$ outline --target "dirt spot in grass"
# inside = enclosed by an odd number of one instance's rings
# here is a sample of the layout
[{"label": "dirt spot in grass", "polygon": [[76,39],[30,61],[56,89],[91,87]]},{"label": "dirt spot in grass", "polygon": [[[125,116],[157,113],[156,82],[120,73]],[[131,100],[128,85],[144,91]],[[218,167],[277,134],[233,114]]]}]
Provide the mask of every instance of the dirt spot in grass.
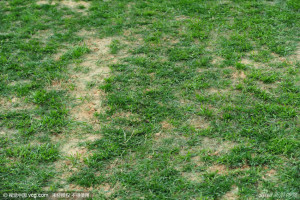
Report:
[{"label": "dirt spot in grass", "polygon": [[52,34],[51,30],[47,29],[45,30],[39,30],[31,37],[33,38],[41,40],[42,42],[46,42],[46,41]]},{"label": "dirt spot in grass", "polygon": [[29,80],[20,80],[16,81],[13,81],[7,85],[11,86],[24,85],[29,84],[32,82]]},{"label": "dirt spot in grass", "polygon": [[[90,82],[94,80],[99,82],[99,80],[100,78],[102,82],[104,78],[108,77],[109,73],[110,73],[110,69],[109,68],[105,66],[101,66],[97,67],[97,64],[94,62],[98,62],[94,60],[87,60],[82,63],[81,62],[81,66],[86,67],[90,69],[88,73],[84,74],[79,74],[78,73],[77,78],[80,79],[81,83],[86,83]],[[98,80],[97,78],[98,76]]]},{"label": "dirt spot in grass", "polygon": [[209,126],[209,122],[206,121],[203,117],[199,116],[194,116],[193,118],[189,120],[189,123],[194,127],[197,129],[207,129]]},{"label": "dirt spot in grass", "polygon": [[53,5],[57,4],[61,5],[71,8],[77,8],[79,6],[85,6],[83,7],[88,8],[90,5],[90,3],[85,1],[81,1],[65,0],[40,0],[36,2],[39,5],[48,5],[46,4]]},{"label": "dirt spot in grass", "polygon": [[272,181],[276,180],[277,171],[273,169],[269,170],[262,178],[265,180],[269,180]]},{"label": "dirt spot in grass", "polygon": [[188,16],[180,15],[181,16],[176,16],[175,19],[177,21],[183,21],[189,19],[189,17]]},{"label": "dirt spot in grass", "polygon": [[227,174],[228,172],[227,167],[224,165],[212,165],[214,166],[210,166],[207,171],[211,173],[216,173],[221,175],[222,174]]},{"label": "dirt spot in grass", "polygon": [[246,58],[243,58],[241,61],[241,63],[245,65],[249,65],[253,63],[252,61]]},{"label": "dirt spot in grass", "polygon": [[138,120],[138,115],[134,114],[130,112],[116,112],[118,113],[114,113],[111,117],[112,118],[120,117],[121,118],[137,118]]},{"label": "dirt spot in grass", "polygon": [[[79,122],[83,122],[92,127],[93,130],[98,132],[101,128],[100,123],[95,116],[95,113],[103,112],[102,101],[104,98],[104,93],[96,87],[103,82],[105,78],[109,76],[110,70],[107,66],[109,65],[114,56],[110,55],[108,46],[111,42],[113,38],[105,38],[101,39],[92,37],[96,34],[85,31],[78,33],[88,38],[83,41],[86,46],[93,51],[87,54],[82,58],[83,62],[76,65],[75,64],[69,65],[70,72],[73,74],[66,84],[58,80],[52,82],[51,87],[59,89],[69,86],[67,85],[73,86],[72,89],[67,89],[71,95],[75,98],[74,104],[70,106],[70,113],[72,118]],[[79,137],[77,134],[83,130],[74,130],[72,137],[61,137],[57,139],[54,136],[53,141],[61,142],[60,150],[63,156],[66,156],[66,159],[58,160],[55,169],[62,174],[61,182],[66,183],[67,178],[71,176],[77,169],[77,167],[84,166],[84,158],[88,157],[91,153],[87,148],[79,145],[81,143],[94,141],[101,138],[101,135],[84,134]],[[63,52],[60,52],[55,55],[55,59],[59,60]],[[65,160],[70,157],[78,161],[74,164],[71,160]],[[73,188],[72,184],[67,187]],[[82,68],[86,70],[78,70]],[[65,170],[65,166],[69,166]]]},{"label": "dirt spot in grass", "polygon": [[99,191],[107,198],[111,197],[113,193],[114,193],[120,190],[120,189],[124,189],[123,188],[119,182],[115,182],[117,183],[113,185],[106,183],[104,183],[96,187],[98,188],[95,188]]},{"label": "dirt spot in grass", "polygon": [[[201,144],[193,147],[182,146],[182,150],[181,148],[180,153],[182,155],[187,155],[189,152],[195,154],[193,153],[198,153],[201,151],[205,151],[211,156],[223,155],[229,152],[236,144],[232,142],[228,141],[219,140],[212,138],[204,137],[202,140]],[[203,164],[202,163],[201,158],[196,157],[192,159],[194,159],[197,160],[199,165]],[[186,141],[186,137],[185,139],[183,136],[182,141]]]},{"label": "dirt spot in grass", "polygon": [[298,47],[295,53],[295,59],[298,61],[300,61],[300,44],[298,44]]},{"label": "dirt spot in grass", "polygon": [[256,69],[260,68],[265,67],[265,64],[263,63],[259,63],[254,61],[247,58],[243,58],[240,63],[246,65],[246,66],[249,65]]},{"label": "dirt spot in grass", "polygon": [[173,129],[173,125],[166,121],[162,121],[164,122],[161,122],[161,125],[162,129],[167,130]]},{"label": "dirt spot in grass", "polygon": [[219,141],[216,139],[212,138],[204,137],[201,144],[201,148],[203,149],[207,149],[212,152],[213,155],[217,155],[228,152],[229,151],[236,145],[235,143],[228,141]]},{"label": "dirt spot in grass", "polygon": [[[85,42],[90,49],[92,49],[93,53],[88,55],[87,60],[90,59],[98,59],[102,56],[109,53],[109,46],[111,43],[113,39],[114,38],[101,38],[103,39],[95,38],[88,38]],[[111,55],[107,55],[105,56],[109,56]]]},{"label": "dirt spot in grass", "polygon": [[203,166],[204,164],[204,162],[202,161],[200,156],[195,156],[191,158],[191,161],[197,165],[198,166]]},{"label": "dirt spot in grass", "polygon": [[[105,78],[109,76],[110,70],[108,67],[112,57],[109,53],[109,45],[112,39],[110,38],[106,38],[102,39],[89,37],[95,33],[91,33],[83,32],[83,36],[89,38],[83,41],[92,52],[83,57],[83,62],[78,64],[78,66],[88,70],[80,71],[76,70],[75,65],[70,65],[69,67],[72,74],[73,74],[67,84],[63,85],[60,81],[56,81],[52,82],[52,87],[56,87],[59,88],[64,87],[68,84],[74,85],[73,86],[72,90],[68,90],[73,97],[75,98],[74,105],[70,105],[70,111],[71,117],[77,121],[84,122],[92,127],[94,131],[99,131],[101,127],[99,122],[94,113],[98,113],[102,111],[102,102],[105,94],[94,86],[99,86],[99,84],[103,82]],[[83,159],[91,155],[87,148],[79,145],[81,143],[92,141],[94,141],[101,138],[101,135],[94,135],[88,134],[84,135],[79,138],[78,134],[82,130],[74,130],[75,135],[70,138],[60,138],[58,141],[62,140],[61,150],[62,156],[72,157],[79,162],[75,165],[84,165]],[[57,171],[62,173],[62,181],[66,182],[67,178],[71,176],[77,169],[73,165],[69,163],[68,170],[66,170],[58,165],[56,167]],[[60,59],[61,55],[56,55],[56,59]],[[59,160],[58,163],[62,162],[66,165],[63,160]],[[73,188],[71,184],[68,188]]]},{"label": "dirt spot in grass", "polygon": [[96,90],[91,90],[93,91],[90,91],[92,95],[88,95],[88,94],[84,96],[80,96],[81,94],[79,93],[75,95],[78,99],[79,102],[80,100],[80,98],[86,98],[88,99],[82,102],[78,105],[71,109],[70,113],[74,118],[75,119],[79,121],[88,122],[95,128],[97,128],[99,124],[97,124],[97,120],[95,117],[95,113],[100,113],[98,112],[102,111],[101,102],[101,97],[100,92]]},{"label": "dirt spot in grass", "polygon": [[154,134],[155,138],[156,139],[160,138],[162,134],[163,133],[159,132]]},{"label": "dirt spot in grass", "polygon": [[[80,146],[79,147],[79,143],[89,142],[90,141],[94,141],[101,138],[101,135],[91,134],[87,134],[81,138],[77,138],[76,135],[67,138],[63,136],[57,135],[57,137],[53,137],[52,140],[53,141],[57,142],[61,142],[60,151],[64,159],[61,159],[55,162],[54,161],[54,166],[57,172],[61,174],[59,179],[52,180],[53,182],[63,184],[63,185],[67,183],[67,179],[74,173],[78,171],[78,166],[83,166],[84,164],[84,158],[85,158],[92,154],[90,153],[86,147]],[[72,184],[68,184],[61,190],[68,189],[72,187]],[[76,163],[71,162],[75,159]],[[50,188],[45,188],[43,189],[47,190]],[[78,186],[73,186],[76,187]]]},{"label": "dirt spot in grass", "polygon": [[239,79],[245,79],[246,77],[245,73],[243,72],[245,71],[237,71],[233,73],[232,76],[232,77],[234,80]]},{"label": "dirt spot in grass", "polygon": [[[68,177],[69,177],[74,173],[78,171],[78,169],[74,167],[73,166],[70,160],[59,160],[55,162],[54,163],[54,167],[56,172],[60,174],[60,175],[50,180],[49,179],[50,185],[50,186],[44,187],[43,190],[48,191],[50,191],[51,186],[51,185],[55,185],[59,184],[62,185],[66,185]],[[59,188],[58,191],[65,191],[66,189],[64,186],[63,188]]]},{"label": "dirt spot in grass", "polygon": [[55,61],[61,60],[60,59],[62,56],[63,55],[68,51],[65,49],[61,49],[56,53],[52,55],[54,56],[52,56]]},{"label": "dirt spot in grass", "polygon": [[77,32],[77,35],[81,37],[85,37],[92,38],[96,36],[96,31],[95,30],[91,30],[81,29],[81,30]]},{"label": "dirt spot in grass", "polygon": [[86,135],[81,138],[73,138],[75,137],[70,138],[67,142],[63,143],[61,150],[62,154],[68,156],[74,156],[78,155],[86,157],[88,153],[88,152],[87,148],[82,146],[80,148],[79,143],[90,142],[92,142],[101,138],[101,135],[91,134],[87,134],[89,135]]},{"label": "dirt spot in grass", "polygon": [[80,152],[80,148],[78,147],[78,143],[81,141],[78,139],[73,138],[70,140],[61,147],[61,151],[63,155],[67,155],[69,156],[74,154],[74,153],[76,154],[79,150]]},{"label": "dirt spot in grass", "polygon": [[85,139],[85,141],[88,141],[93,142],[99,139],[101,139],[101,135],[88,135]]},{"label": "dirt spot in grass", "polygon": [[238,191],[239,191],[238,187],[234,185],[231,190],[224,195],[221,199],[228,200],[234,200],[238,199]]},{"label": "dirt spot in grass", "polygon": [[6,131],[0,130],[0,135],[6,135],[8,133]]},{"label": "dirt spot in grass", "polygon": [[214,88],[210,88],[206,90],[209,94],[224,94],[228,93],[229,90],[227,89]]},{"label": "dirt spot in grass", "polygon": [[211,63],[214,65],[216,65],[221,64],[224,60],[224,58],[217,56],[215,56],[212,61]]},{"label": "dirt spot in grass", "polygon": [[57,80],[52,80],[50,84],[45,88],[49,91],[54,90],[58,91],[65,90],[70,90],[71,86],[71,84],[70,86],[71,82],[70,80],[64,81],[66,80],[59,80],[55,79]]},{"label": "dirt spot in grass", "polygon": [[164,139],[171,138],[171,135],[165,132],[160,131],[160,132],[155,133],[154,135],[154,139],[159,142],[164,142]]},{"label": "dirt spot in grass", "polygon": [[192,182],[198,182],[198,183],[202,181],[202,177],[201,173],[195,172],[182,172],[181,175],[185,178]]},{"label": "dirt spot in grass", "polygon": [[106,183],[105,183],[101,185],[96,188],[99,189],[101,192],[102,190],[102,192],[106,197],[110,197],[113,192],[113,189],[110,184]]},{"label": "dirt spot in grass", "polygon": [[270,177],[276,175],[277,171],[276,173],[276,170],[272,169],[266,173],[267,174],[265,175]]},{"label": "dirt spot in grass", "polygon": [[5,128],[4,127],[0,127],[0,135],[3,136],[8,136],[8,137],[13,135],[17,133],[17,130]]},{"label": "dirt spot in grass", "polygon": [[73,9],[78,7],[80,6],[84,6],[85,8],[89,8],[90,4],[89,2],[83,1],[77,1],[67,0],[66,0],[59,1],[60,4]]},{"label": "dirt spot in grass", "polygon": [[66,189],[73,191],[91,191],[94,189],[91,185],[91,187],[84,187],[77,185],[71,184],[70,183]]},{"label": "dirt spot in grass", "polygon": [[[74,72],[72,80],[74,86],[75,84],[75,89],[71,92],[76,98],[76,106],[72,108],[70,113],[76,120],[80,121],[89,122],[94,128],[98,128],[100,126],[95,122],[97,121],[94,116],[95,113],[101,111],[101,104],[104,94],[101,90],[87,87],[89,83],[90,84],[98,85],[103,82],[105,78],[109,76],[110,70],[107,66],[109,62],[110,55],[108,54],[109,50],[108,46],[112,40],[111,38],[97,39],[99,38],[89,38],[83,42],[93,51],[82,59],[84,60],[80,65],[83,67],[88,69],[88,73],[82,73]],[[104,62],[98,63],[99,60]]]},{"label": "dirt spot in grass", "polygon": [[38,3],[36,4],[41,5],[56,5],[56,4],[60,6],[64,6],[81,13],[86,14],[86,8],[87,10],[90,6],[90,3],[85,1],[66,0],[62,0],[56,1],[51,0],[53,1],[47,0],[40,0],[36,2]]},{"label": "dirt spot in grass", "polygon": [[[272,60],[278,62],[285,62],[291,64],[293,63],[290,61],[292,57],[291,56],[285,57],[280,56],[280,55],[275,53],[271,53],[272,57],[273,57]],[[293,55],[294,57],[296,56],[294,55]]]},{"label": "dirt spot in grass", "polygon": [[83,157],[87,157],[87,153],[88,151],[85,147],[81,147],[73,146],[74,147],[70,148],[68,152],[67,152],[69,156],[77,157],[78,159],[82,159]]},{"label": "dirt spot in grass", "polygon": [[293,63],[300,62],[300,44],[299,42],[296,50],[297,51],[293,52],[295,53],[287,57],[287,59],[291,61]]},{"label": "dirt spot in grass", "polygon": [[235,170],[244,171],[246,171],[250,169],[251,167],[248,165],[243,165],[243,166],[239,168],[235,168]]},{"label": "dirt spot in grass", "polygon": [[275,82],[271,84],[266,84],[262,82],[258,82],[258,85],[260,89],[265,91],[270,94],[274,93],[271,91],[277,89],[280,84],[279,80],[278,82]]},{"label": "dirt spot in grass", "polygon": [[40,0],[35,3],[38,5],[45,5],[49,4],[50,5],[54,5],[54,2],[52,1],[44,0]]},{"label": "dirt spot in grass", "polygon": [[25,101],[25,98],[13,97],[8,98],[6,97],[1,98],[0,96],[0,109],[3,110],[11,111],[18,110],[31,110],[35,108],[35,105],[31,103]]}]

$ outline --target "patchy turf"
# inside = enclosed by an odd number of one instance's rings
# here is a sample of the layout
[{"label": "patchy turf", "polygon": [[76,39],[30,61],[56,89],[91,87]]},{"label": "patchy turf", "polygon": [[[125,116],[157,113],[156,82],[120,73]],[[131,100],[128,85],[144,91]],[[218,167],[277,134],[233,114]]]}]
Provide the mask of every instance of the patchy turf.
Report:
[{"label": "patchy turf", "polygon": [[95,199],[256,199],[265,193],[275,199],[299,199],[299,136],[300,78],[299,4],[297,0],[244,0],[213,1],[203,0],[164,0],[134,1],[127,0],[87,1],[64,0],[60,1],[6,0],[0,2],[0,160],[0,192],[30,192],[76,190],[92,191]]}]

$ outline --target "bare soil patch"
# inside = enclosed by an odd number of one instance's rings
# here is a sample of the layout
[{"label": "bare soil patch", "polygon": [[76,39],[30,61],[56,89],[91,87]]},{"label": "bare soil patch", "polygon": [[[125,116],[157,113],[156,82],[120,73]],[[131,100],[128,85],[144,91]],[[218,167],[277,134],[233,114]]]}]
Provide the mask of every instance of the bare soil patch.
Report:
[{"label": "bare soil patch", "polygon": [[204,119],[203,117],[199,116],[194,116],[193,118],[189,120],[190,124],[197,129],[205,129],[209,127],[209,122]]},{"label": "bare soil patch", "polygon": [[232,189],[233,190],[231,190],[224,195],[221,199],[228,200],[234,200],[238,199],[238,188],[237,186],[233,186]]},{"label": "bare soil patch", "polygon": [[236,145],[235,143],[228,141],[219,141],[213,138],[204,137],[203,142],[202,140],[201,148],[203,149],[207,149],[211,151],[214,155],[218,155],[219,154],[228,152],[231,149]]},{"label": "bare soil patch", "polygon": [[228,172],[227,167],[224,165],[214,165],[208,168],[208,172],[212,173],[216,173],[221,175],[223,174],[227,174]]}]

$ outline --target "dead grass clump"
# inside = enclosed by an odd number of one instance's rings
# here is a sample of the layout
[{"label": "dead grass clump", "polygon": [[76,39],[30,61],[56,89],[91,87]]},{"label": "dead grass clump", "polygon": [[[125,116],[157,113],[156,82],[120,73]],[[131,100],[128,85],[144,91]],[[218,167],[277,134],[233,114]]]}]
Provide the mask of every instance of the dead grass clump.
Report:
[{"label": "dead grass clump", "polygon": [[232,74],[232,78],[235,80],[240,79],[245,79],[246,77],[246,73],[245,75],[244,71],[236,71],[236,72]]},{"label": "dead grass clump", "polygon": [[0,127],[0,136],[8,136],[9,137],[17,133],[17,130],[4,128],[5,127]]},{"label": "dead grass clump", "polygon": [[264,63],[262,63],[256,62],[247,58],[243,58],[240,63],[246,65],[246,66],[250,66],[256,69],[257,69],[261,68],[266,67]]},{"label": "dead grass clump", "polygon": [[59,5],[60,4],[67,7],[74,9],[74,8],[78,8],[80,6],[84,6],[85,8],[89,8],[90,4],[90,3],[85,1],[81,1],[65,0],[61,0],[63,1],[59,1]]},{"label": "dead grass clump", "polygon": [[202,181],[202,174],[197,172],[182,172],[181,175],[185,178],[192,182],[198,182],[198,183]]},{"label": "dead grass clump", "polygon": [[161,126],[163,130],[170,130],[174,128],[173,125],[166,121],[162,121],[164,122],[161,122]]},{"label": "dead grass clump", "polygon": [[212,61],[211,63],[214,65],[216,65],[221,64],[224,60],[224,58],[217,56],[215,56]]},{"label": "dead grass clump", "polygon": [[190,19],[188,16],[180,15],[181,16],[176,16],[175,19],[177,21],[182,21]]},{"label": "dead grass clump", "polygon": [[209,94],[225,94],[230,90],[226,89],[214,88],[210,88],[206,90]]},{"label": "dead grass clump", "polygon": [[195,156],[191,158],[191,161],[198,166],[204,166],[205,163],[202,161],[200,156]]},{"label": "dead grass clump", "polygon": [[5,110],[11,112],[9,111],[22,110],[30,110],[35,108],[35,105],[27,102],[25,102],[25,98],[13,97],[8,98],[6,97],[0,97],[0,108],[1,110]]},{"label": "dead grass clump", "polygon": [[227,174],[228,172],[227,167],[224,165],[213,165],[208,168],[208,172],[212,173],[216,173],[221,175],[223,174]]},{"label": "dead grass clump", "polygon": [[210,151],[215,155],[217,155],[229,152],[236,144],[232,142],[228,141],[219,141],[216,139],[212,138],[204,137],[202,142],[201,145],[201,149],[206,149]]},{"label": "dead grass clump", "polygon": [[207,129],[209,126],[209,122],[206,121],[203,117],[199,116],[195,116],[189,120],[189,123],[194,127],[197,129]]},{"label": "dead grass clump", "polygon": [[265,180],[273,181],[276,180],[277,171],[273,169],[272,169],[268,171],[267,172],[262,178]]},{"label": "dead grass clump", "polygon": [[223,196],[222,199],[227,200],[234,200],[238,199],[238,192],[239,190],[237,186],[233,186],[232,189]]},{"label": "dead grass clump", "polygon": [[87,14],[86,10],[90,7],[90,3],[85,1],[73,0],[40,0],[36,2],[38,6],[39,5],[58,5],[59,7],[64,6],[62,7],[67,7],[77,12],[79,12],[83,14]]},{"label": "dead grass clump", "polygon": [[98,127],[97,121],[94,117],[94,112],[101,112],[101,104],[104,94],[100,90],[96,89],[91,89],[87,88],[87,85],[92,82],[96,84],[103,82],[105,78],[109,76],[110,70],[105,63],[98,64],[99,59],[107,59],[109,56],[109,48],[108,46],[112,40],[111,38],[97,39],[99,38],[88,38],[85,42],[90,49],[92,49],[92,53],[87,55],[82,59],[84,60],[81,64],[82,67],[89,68],[87,73],[74,72],[72,82],[75,87],[74,91],[70,92],[77,98],[77,105],[71,109],[71,114],[76,120],[81,121],[89,122],[94,128]]}]

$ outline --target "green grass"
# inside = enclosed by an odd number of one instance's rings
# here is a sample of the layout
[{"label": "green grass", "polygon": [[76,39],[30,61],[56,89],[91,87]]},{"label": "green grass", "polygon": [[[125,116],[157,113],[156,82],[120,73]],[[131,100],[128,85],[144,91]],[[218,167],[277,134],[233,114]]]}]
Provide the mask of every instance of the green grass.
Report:
[{"label": "green grass", "polygon": [[[283,195],[281,199],[298,199],[300,157],[299,126],[300,89],[299,84],[299,32],[299,4],[297,0],[246,0],[216,1],[200,0],[159,0],[139,1],[123,0],[101,1],[74,1],[74,6],[69,6],[62,1],[40,2],[33,0],[0,1],[0,163],[0,193],[26,193],[63,190],[92,190],[95,199],[229,199],[256,199],[265,191],[273,195],[272,199],[278,199],[278,194]],[[92,106],[101,107],[83,116],[84,121],[76,117]],[[108,66],[110,70],[108,75],[97,70]],[[77,155],[68,155],[73,150]],[[95,91],[100,91],[101,95],[96,95]],[[86,139],[93,136],[97,139]]]}]

